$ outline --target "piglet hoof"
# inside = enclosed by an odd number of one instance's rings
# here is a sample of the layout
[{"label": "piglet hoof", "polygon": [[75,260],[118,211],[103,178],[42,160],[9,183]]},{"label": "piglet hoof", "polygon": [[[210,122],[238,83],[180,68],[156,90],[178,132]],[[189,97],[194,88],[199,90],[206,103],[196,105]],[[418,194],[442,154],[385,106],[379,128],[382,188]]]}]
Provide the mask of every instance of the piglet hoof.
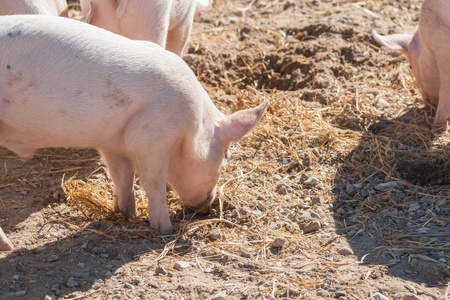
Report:
[{"label": "piglet hoof", "polygon": [[155,214],[150,214],[149,212],[149,219],[150,225],[152,229],[158,232],[162,235],[168,235],[172,233],[172,225],[168,214],[160,214],[159,216]]},{"label": "piglet hoof", "polygon": [[438,133],[446,132],[447,130],[447,121],[438,123],[435,118],[435,121],[432,126],[432,130]]},{"label": "piglet hoof", "polygon": [[137,212],[136,209],[121,209],[117,207],[115,207],[115,212],[118,213],[119,213],[128,218],[132,218],[137,216]]},{"label": "piglet hoof", "polygon": [[124,216],[128,218],[132,218],[137,216],[138,215],[137,213],[136,206],[134,205],[121,205],[117,202],[115,201],[114,205],[114,209],[116,213],[120,213]]}]

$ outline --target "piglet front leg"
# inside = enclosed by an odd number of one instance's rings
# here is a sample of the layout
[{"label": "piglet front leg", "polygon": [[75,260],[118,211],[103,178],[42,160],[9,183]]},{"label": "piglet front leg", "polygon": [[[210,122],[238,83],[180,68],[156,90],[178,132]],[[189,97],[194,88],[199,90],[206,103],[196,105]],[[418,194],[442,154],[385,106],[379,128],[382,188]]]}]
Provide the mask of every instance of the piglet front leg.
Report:
[{"label": "piglet front leg", "polygon": [[134,164],[141,183],[148,197],[148,216],[151,227],[155,230],[164,235],[170,234],[172,230],[172,226],[168,211],[166,196],[166,185],[168,174],[168,169],[169,159],[167,151],[170,147],[161,143],[154,145],[145,146],[145,144],[135,147],[136,151],[133,156],[134,160]]},{"label": "piglet front leg", "polygon": [[1,227],[0,228],[0,251],[11,251],[13,248],[13,246],[6,236]]}]

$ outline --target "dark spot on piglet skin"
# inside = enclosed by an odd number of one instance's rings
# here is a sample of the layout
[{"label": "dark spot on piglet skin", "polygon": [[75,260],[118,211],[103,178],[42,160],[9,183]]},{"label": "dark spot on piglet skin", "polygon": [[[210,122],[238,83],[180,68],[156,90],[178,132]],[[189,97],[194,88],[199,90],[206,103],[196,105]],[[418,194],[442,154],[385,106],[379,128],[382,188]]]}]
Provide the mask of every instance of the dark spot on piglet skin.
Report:
[{"label": "dark spot on piglet skin", "polygon": [[20,25],[17,25],[12,28],[12,29],[7,35],[12,38],[20,36],[22,34],[22,30]]},{"label": "dark spot on piglet skin", "polygon": [[10,67],[9,63],[6,67],[8,70],[11,69],[11,65]]},{"label": "dark spot on piglet skin", "polygon": [[19,36],[23,33],[19,30],[17,31],[10,32],[9,31],[8,36],[12,38],[15,37]]}]

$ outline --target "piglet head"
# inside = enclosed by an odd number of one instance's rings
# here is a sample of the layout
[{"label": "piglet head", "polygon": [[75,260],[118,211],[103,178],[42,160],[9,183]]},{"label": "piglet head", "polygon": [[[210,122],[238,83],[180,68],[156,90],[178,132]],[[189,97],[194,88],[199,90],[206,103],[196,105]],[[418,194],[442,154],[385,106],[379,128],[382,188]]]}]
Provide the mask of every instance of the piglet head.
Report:
[{"label": "piglet head", "polygon": [[402,54],[406,55],[409,61],[411,71],[421,91],[423,100],[425,103],[437,106],[439,99],[439,88],[437,85],[439,82],[439,78],[436,78],[436,74],[438,74],[438,70],[435,70],[436,66],[433,62],[432,56],[425,45],[422,46],[418,28],[411,34],[395,34],[385,36],[379,35],[374,29],[373,34],[375,40],[382,45]]},{"label": "piglet head", "polygon": [[269,102],[265,101],[257,107],[236,112],[229,116],[222,115],[214,120],[204,121],[202,127],[195,135],[192,142],[183,143],[181,151],[182,155],[175,155],[175,159],[169,168],[169,174],[168,181],[186,205],[192,207],[200,207],[209,206],[215,196],[217,183],[219,179],[221,169],[226,165],[227,155],[228,148],[231,142],[237,142],[255,126],[261,118]]}]

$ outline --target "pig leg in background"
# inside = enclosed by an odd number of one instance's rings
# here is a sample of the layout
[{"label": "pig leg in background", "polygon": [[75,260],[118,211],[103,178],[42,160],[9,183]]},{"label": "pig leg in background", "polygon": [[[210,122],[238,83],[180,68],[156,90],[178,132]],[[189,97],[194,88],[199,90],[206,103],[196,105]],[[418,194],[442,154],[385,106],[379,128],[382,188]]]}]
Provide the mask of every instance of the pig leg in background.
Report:
[{"label": "pig leg in background", "polygon": [[[151,41],[165,48],[166,44],[169,27],[170,17],[170,6],[167,0],[154,0],[150,2],[152,6],[151,14],[149,14],[149,10],[144,7],[151,1],[135,1],[134,0],[135,5],[129,1],[123,4],[123,15],[119,12],[113,20],[118,21],[119,32],[114,32],[123,35],[131,39]],[[134,11],[130,12],[131,8],[134,8]],[[148,20],[145,22],[138,20]]]},{"label": "pig leg in background", "polygon": [[121,213],[127,217],[132,217],[137,216],[137,213],[133,190],[134,176],[134,172],[133,167],[128,158],[116,154],[108,151],[102,150],[101,153],[106,163],[110,175],[114,184],[114,210]]},{"label": "pig leg in background", "polygon": [[13,246],[8,239],[3,231],[1,227],[0,228],[0,251],[11,251],[13,248]]},{"label": "pig leg in background", "polygon": [[194,20],[195,6],[194,6],[187,10],[189,11],[185,15],[183,19],[179,21],[177,25],[169,30],[167,37],[166,49],[180,56],[184,53],[190,36]]}]

